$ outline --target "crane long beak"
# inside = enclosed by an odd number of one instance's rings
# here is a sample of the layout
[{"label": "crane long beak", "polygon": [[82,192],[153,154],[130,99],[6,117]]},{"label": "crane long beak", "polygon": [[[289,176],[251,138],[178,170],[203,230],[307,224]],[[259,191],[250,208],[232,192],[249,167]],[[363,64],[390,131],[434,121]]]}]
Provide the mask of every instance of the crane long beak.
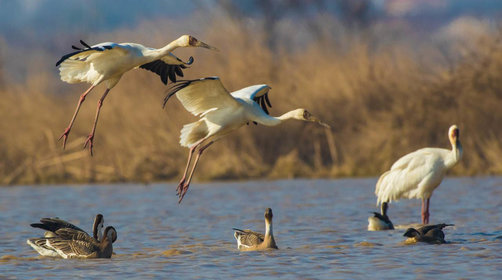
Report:
[{"label": "crane long beak", "polygon": [[219,51],[219,49],[215,47],[209,45],[201,41],[199,41],[196,43],[196,47],[201,47],[216,51]]},{"label": "crane long beak", "polygon": [[309,121],[317,123],[326,128],[331,129],[331,127],[327,124],[323,122],[317,118],[313,116],[310,116],[309,120],[308,118]]}]

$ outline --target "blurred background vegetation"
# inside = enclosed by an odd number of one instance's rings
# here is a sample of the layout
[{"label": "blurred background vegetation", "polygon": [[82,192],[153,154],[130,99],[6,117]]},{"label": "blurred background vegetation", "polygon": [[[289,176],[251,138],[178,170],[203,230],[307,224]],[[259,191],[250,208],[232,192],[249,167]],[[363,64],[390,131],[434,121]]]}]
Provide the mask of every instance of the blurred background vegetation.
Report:
[{"label": "blurred background vegetation", "polygon": [[451,124],[459,124],[465,159],[452,172],[458,175],[502,174],[502,29],[500,25],[502,2],[493,0],[350,0],[164,1],[115,1],[0,0],[0,184],[14,184],[136,181],[143,182],[177,180],[183,171],[188,150],[177,145],[182,125],[195,119],[174,99],[162,110],[162,101],[167,89],[156,75],[144,70],[127,72],[105,101],[95,139],[94,158],[82,146],[91,128],[97,101],[105,86],[100,86],[86,100],[76,121],[65,152],[58,141],[71,116],[79,96],[87,88],[87,84],[69,85],[59,80],[55,62],[81,39],[92,44],[109,41],[142,43],[147,46],[160,47],[184,34],[190,34],[220,49],[219,53],[193,49],[176,50],[175,54],[184,59],[194,55],[194,65],[184,72],[187,79],[218,75],[230,92],[253,84],[266,83],[271,86],[272,115],[278,115],[293,108],[304,107],[332,126],[331,132],[315,125],[293,121],[274,128],[250,125],[222,140],[206,152],[196,176],[198,180],[269,178],[360,176],[378,176],[402,155],[422,147],[450,147],[446,131]]}]

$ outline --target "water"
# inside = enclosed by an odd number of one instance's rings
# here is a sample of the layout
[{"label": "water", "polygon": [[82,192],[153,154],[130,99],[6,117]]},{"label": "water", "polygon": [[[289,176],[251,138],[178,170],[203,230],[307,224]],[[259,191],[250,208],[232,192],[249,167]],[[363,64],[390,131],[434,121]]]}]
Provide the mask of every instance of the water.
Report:
[{"label": "water", "polygon": [[[502,177],[447,178],[431,198],[431,223],[453,223],[457,226],[445,230],[446,238],[451,243],[442,245],[403,245],[403,230],[372,232],[366,230],[369,211],[376,210],[374,192],[375,179],[254,181],[234,183],[193,184],[181,205],[177,204],[174,184],[135,185],[131,184],[74,186],[25,186],[0,188],[0,278],[73,278],[124,277],[142,279],[146,277],[178,279],[227,279],[231,277],[261,279],[358,279],[372,277],[378,279],[421,279],[436,277],[447,279],[470,278],[500,278],[502,274]],[[86,260],[66,260],[41,257],[25,243],[27,238],[39,236],[43,232],[28,225],[44,217],[60,216],[90,231],[93,216],[101,212],[105,218],[105,225],[112,225],[118,230],[118,239],[114,246],[115,255],[110,259]],[[274,232],[280,250],[264,252],[238,252],[231,227],[250,228],[259,231],[264,230],[263,214],[266,207],[272,207],[274,214]],[[390,205],[389,214],[395,225],[420,222],[420,200],[404,200]]]}]

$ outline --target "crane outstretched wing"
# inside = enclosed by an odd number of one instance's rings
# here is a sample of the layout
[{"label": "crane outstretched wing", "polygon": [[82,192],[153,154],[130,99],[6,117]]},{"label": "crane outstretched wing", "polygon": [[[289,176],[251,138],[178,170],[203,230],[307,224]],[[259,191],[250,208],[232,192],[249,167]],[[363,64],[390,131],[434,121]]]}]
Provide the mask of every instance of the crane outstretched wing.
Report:
[{"label": "crane outstretched wing", "polygon": [[172,54],[168,55],[170,56],[165,56],[164,58],[153,61],[149,63],[144,64],[138,67],[154,72],[159,75],[163,83],[166,84],[168,83],[168,79],[172,81],[172,82],[176,82],[176,76],[184,77],[182,70],[183,69],[187,68],[187,65],[191,65],[194,60],[191,56],[187,62],[185,62],[180,59]]},{"label": "crane outstretched wing", "polygon": [[235,107],[240,105],[224,87],[218,77],[209,77],[200,79],[181,81],[176,84],[169,90],[167,95],[164,100],[164,107],[171,96],[176,95],[186,110],[196,116],[207,113],[211,110]]}]

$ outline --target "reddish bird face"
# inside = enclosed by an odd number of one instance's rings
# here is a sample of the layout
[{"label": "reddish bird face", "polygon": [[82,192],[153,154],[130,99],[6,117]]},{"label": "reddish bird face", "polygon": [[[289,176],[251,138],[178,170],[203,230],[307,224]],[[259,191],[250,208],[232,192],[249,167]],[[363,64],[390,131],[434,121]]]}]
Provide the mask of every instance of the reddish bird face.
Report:
[{"label": "reddish bird face", "polygon": [[458,140],[459,142],[459,130],[457,126],[456,125],[452,125],[449,130],[449,135],[450,141],[452,144],[457,142]]},{"label": "reddish bird face", "polygon": [[194,37],[193,36],[189,36],[189,45],[192,46],[196,47],[197,45],[198,40]]},{"label": "reddish bird face", "polygon": [[454,125],[450,127],[450,138],[456,139],[459,138],[459,130],[457,126],[455,125]]}]

